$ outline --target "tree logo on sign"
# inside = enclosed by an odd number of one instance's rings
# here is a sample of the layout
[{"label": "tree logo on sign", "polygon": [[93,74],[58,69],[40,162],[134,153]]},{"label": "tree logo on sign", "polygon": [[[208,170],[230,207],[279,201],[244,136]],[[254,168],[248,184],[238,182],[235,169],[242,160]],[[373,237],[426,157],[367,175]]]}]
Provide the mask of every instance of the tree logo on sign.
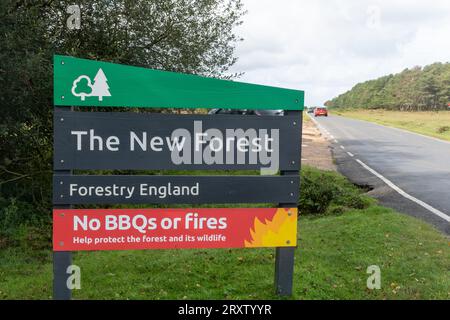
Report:
[{"label": "tree logo on sign", "polygon": [[79,97],[84,101],[86,97],[98,97],[98,101],[103,101],[103,97],[110,97],[109,86],[107,83],[107,79],[102,69],[100,67],[94,79],[94,83],[93,84],[89,76],[85,75],[81,75],[74,80],[71,91],[74,96]]}]

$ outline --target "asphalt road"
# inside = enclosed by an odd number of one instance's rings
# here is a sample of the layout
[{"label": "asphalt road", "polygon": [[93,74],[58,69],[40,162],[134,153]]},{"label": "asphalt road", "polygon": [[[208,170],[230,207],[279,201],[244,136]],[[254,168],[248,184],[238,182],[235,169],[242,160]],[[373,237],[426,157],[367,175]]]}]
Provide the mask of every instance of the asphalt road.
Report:
[{"label": "asphalt road", "polygon": [[345,175],[353,182],[360,185],[369,186],[373,189],[370,193],[377,198],[383,204],[431,223],[444,232],[450,235],[450,143],[401,130],[375,124],[368,122],[330,115],[329,117],[319,117],[315,118],[319,124],[320,129],[331,140],[338,170]]}]

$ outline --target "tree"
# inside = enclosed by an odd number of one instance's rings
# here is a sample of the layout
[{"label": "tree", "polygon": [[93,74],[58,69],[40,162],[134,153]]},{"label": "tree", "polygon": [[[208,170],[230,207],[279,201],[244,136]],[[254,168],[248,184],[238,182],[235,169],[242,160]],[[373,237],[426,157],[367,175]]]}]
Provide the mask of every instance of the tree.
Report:
[{"label": "tree", "polygon": [[107,79],[102,69],[100,68],[97,73],[94,79],[94,83],[92,87],[92,91],[90,95],[90,96],[94,96],[98,97],[99,101],[103,101],[103,96],[107,96],[107,97],[111,96],[110,92],[109,91],[109,87],[107,83]]},{"label": "tree", "polygon": [[[233,77],[226,72],[236,61],[234,54],[235,44],[241,40],[234,32],[234,28],[241,23],[241,18],[244,13],[241,0],[114,0],[78,0],[81,10],[81,29],[69,30],[66,25],[67,14],[66,9],[74,1],[50,1],[46,0],[26,1],[5,0],[0,2],[0,42],[2,46],[0,53],[0,105],[1,110],[0,137],[0,226],[4,226],[3,220],[7,212],[19,212],[14,217],[20,223],[27,221],[35,223],[37,217],[51,222],[52,138],[53,95],[52,58],[54,53],[158,69],[225,78]],[[103,84],[95,89],[99,98],[107,97],[110,93],[105,80]]]}]

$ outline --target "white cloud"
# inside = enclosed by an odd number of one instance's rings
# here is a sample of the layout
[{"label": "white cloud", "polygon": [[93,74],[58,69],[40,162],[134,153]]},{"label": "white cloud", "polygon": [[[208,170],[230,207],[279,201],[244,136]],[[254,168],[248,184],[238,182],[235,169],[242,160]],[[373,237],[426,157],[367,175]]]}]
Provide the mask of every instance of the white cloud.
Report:
[{"label": "white cloud", "polygon": [[388,74],[399,72],[408,67],[428,64],[439,61],[446,62],[450,59],[450,2],[446,0],[369,0],[243,0],[248,13],[244,18],[244,24],[236,30],[245,40],[238,45],[236,53],[239,59],[233,70],[237,72],[242,71],[246,73],[240,80],[250,82],[305,90],[306,104],[317,105],[351,88],[356,83]]}]

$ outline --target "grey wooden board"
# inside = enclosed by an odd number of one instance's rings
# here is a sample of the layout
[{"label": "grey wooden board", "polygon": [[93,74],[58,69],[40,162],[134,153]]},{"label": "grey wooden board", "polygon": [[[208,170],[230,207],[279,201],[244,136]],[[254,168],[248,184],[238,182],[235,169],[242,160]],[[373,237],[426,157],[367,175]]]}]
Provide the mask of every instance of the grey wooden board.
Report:
[{"label": "grey wooden board", "polygon": [[[261,162],[259,156],[255,164],[248,163],[248,158],[243,165],[238,163],[228,164],[205,164],[177,164],[173,163],[170,151],[166,148],[161,151],[141,150],[136,143],[134,151],[130,151],[130,131],[135,132],[142,140],[142,133],[147,131],[147,146],[153,136],[170,137],[174,129],[183,128],[193,134],[194,130],[194,121],[202,121],[202,131],[212,128],[217,128],[223,135],[227,129],[254,129],[258,131],[262,129],[279,129],[279,170],[299,170],[301,131],[300,117],[295,115],[287,116],[222,115],[184,115],[119,112],[67,112],[55,107],[54,118],[54,170],[79,169],[95,170],[100,169],[139,169],[220,170],[236,170],[259,169],[269,166]],[[102,150],[90,150],[85,142],[89,141],[88,135],[80,136],[83,144],[81,150],[77,150],[77,136],[71,131],[88,131],[93,128],[95,135],[103,137],[103,145],[107,137],[115,136],[120,139],[119,151],[109,151],[104,145]],[[191,152],[192,163],[194,158],[193,151]]]},{"label": "grey wooden board", "polygon": [[[151,175],[145,176],[131,175],[102,176],[86,175],[74,175],[70,176],[54,175],[53,180],[53,204],[67,203],[74,204],[159,204],[167,203],[174,204],[231,203],[268,203],[289,202],[296,203],[299,196],[299,176],[163,176]],[[181,189],[184,195],[176,195],[177,186],[185,186]],[[109,186],[110,190],[104,189]]]}]

